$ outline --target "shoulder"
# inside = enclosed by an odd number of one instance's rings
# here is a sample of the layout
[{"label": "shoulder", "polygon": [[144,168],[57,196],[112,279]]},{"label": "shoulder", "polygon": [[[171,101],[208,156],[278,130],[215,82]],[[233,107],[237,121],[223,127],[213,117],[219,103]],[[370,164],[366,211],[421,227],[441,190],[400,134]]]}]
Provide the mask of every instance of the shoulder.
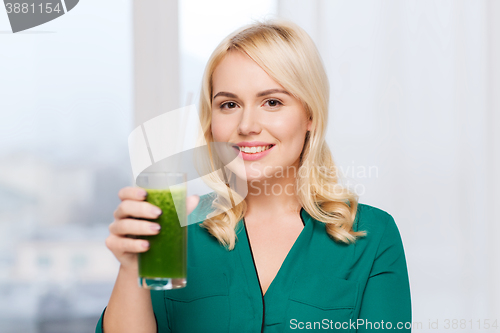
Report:
[{"label": "shoulder", "polygon": [[358,203],[357,211],[354,223],[355,228],[359,231],[367,229],[375,231],[377,230],[384,229],[390,222],[395,223],[393,217],[388,212],[377,207],[362,203]]},{"label": "shoulder", "polygon": [[212,205],[216,197],[216,192],[211,192],[200,196],[200,199],[198,204],[188,217],[188,225],[197,224],[204,221],[212,210],[213,210]]},{"label": "shoulder", "polygon": [[397,243],[401,242],[401,237],[395,220],[391,214],[384,210],[367,204],[358,203],[358,207],[356,217],[354,222],[353,229],[357,231],[366,231],[366,241],[377,243],[382,242],[380,241]]},{"label": "shoulder", "polygon": [[212,204],[215,199],[216,199],[217,193],[215,192],[211,192],[200,196],[200,200],[198,205],[197,208],[202,208],[207,209],[212,207]]},{"label": "shoulder", "polygon": [[226,257],[227,250],[219,243],[218,239],[211,234],[202,224],[207,218],[214,211],[213,202],[216,197],[216,193],[212,192],[200,196],[199,202],[195,209],[189,214],[187,219],[188,235],[188,256],[192,266],[201,266],[204,261],[208,262],[213,261],[216,255],[219,261]]}]

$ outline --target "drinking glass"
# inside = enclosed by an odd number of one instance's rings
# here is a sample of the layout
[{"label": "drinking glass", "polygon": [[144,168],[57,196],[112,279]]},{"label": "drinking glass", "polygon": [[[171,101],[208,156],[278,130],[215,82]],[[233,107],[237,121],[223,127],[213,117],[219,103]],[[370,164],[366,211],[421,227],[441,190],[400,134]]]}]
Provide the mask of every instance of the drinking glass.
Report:
[{"label": "drinking glass", "polygon": [[148,240],[150,244],[148,251],[138,254],[139,274],[139,285],[147,289],[156,290],[165,290],[181,288],[185,287],[187,282],[187,226],[186,197],[187,193],[186,182],[186,174],[177,172],[143,172],[137,177],[136,184],[147,191],[146,201],[157,206],[162,210],[162,214],[156,219],[147,220],[160,224],[161,228],[157,235],[138,237]]}]

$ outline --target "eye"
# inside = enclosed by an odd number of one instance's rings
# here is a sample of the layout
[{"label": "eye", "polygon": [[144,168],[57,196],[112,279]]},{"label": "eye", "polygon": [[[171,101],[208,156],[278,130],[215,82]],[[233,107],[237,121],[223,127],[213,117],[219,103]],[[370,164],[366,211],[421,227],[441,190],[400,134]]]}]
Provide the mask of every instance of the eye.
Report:
[{"label": "eye", "polygon": [[280,106],[284,104],[280,101],[276,99],[270,99],[265,102],[268,103],[270,107],[274,108]]},{"label": "eye", "polygon": [[232,109],[236,107],[238,105],[234,102],[226,102],[220,105],[221,110],[222,109],[224,109],[226,105],[229,106],[225,109]]}]

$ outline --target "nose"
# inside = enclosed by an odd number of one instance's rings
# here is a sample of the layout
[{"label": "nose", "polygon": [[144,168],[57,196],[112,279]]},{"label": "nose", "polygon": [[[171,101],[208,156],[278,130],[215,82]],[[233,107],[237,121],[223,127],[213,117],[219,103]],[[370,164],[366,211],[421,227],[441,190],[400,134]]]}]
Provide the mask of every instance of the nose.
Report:
[{"label": "nose", "polygon": [[244,108],[241,113],[240,121],[238,127],[238,133],[241,135],[252,135],[259,134],[262,130],[257,110],[250,108]]}]

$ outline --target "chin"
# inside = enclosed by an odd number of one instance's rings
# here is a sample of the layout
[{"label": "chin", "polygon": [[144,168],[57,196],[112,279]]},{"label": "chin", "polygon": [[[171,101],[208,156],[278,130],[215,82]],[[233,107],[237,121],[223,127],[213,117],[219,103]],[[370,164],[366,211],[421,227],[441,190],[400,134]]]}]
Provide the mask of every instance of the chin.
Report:
[{"label": "chin", "polygon": [[256,181],[262,181],[266,179],[266,178],[263,174],[259,174],[254,172],[247,172],[244,177],[247,182]]},{"label": "chin", "polygon": [[269,170],[268,169],[265,173],[263,170],[248,172],[246,174],[246,178],[247,182],[262,182],[267,181],[267,183],[268,183],[272,182],[275,177],[274,178],[274,173]]}]

